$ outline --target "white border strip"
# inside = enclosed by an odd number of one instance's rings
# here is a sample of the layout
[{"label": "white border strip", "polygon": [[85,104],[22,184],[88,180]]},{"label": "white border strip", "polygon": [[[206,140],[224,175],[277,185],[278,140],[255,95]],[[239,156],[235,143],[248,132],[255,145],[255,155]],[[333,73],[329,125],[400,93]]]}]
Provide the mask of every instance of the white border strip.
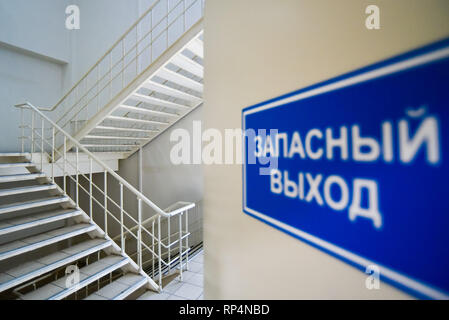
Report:
[{"label": "white border strip", "polygon": [[[243,201],[244,209],[255,216],[291,233],[352,262],[364,267],[374,264],[379,266],[381,274],[394,281],[434,299],[449,299],[449,296],[438,290],[432,288],[412,279],[379,264],[359,256],[355,254],[286,224],[247,207],[246,202],[246,162],[243,167]],[[449,46],[430,53],[425,54],[403,61],[399,62],[346,79],[342,80],[317,88],[254,108],[243,112],[243,122],[244,126],[243,131],[246,131],[246,115],[251,114],[284,105],[292,102],[301,100],[370,80],[405,70],[431,62],[449,57]],[[244,151],[247,152],[246,139],[244,141]]]}]

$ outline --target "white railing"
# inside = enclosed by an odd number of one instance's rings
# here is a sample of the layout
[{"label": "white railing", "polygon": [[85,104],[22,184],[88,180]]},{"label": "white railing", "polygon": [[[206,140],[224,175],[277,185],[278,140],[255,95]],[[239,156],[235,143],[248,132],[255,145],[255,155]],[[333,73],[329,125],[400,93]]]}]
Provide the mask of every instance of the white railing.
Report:
[{"label": "white railing", "polygon": [[[29,102],[15,106],[21,110],[21,144],[22,152],[33,154],[39,153],[40,169],[43,170],[43,159],[47,157],[51,165],[51,173],[50,178],[61,187],[65,194],[72,193],[72,198],[78,207],[82,209],[89,215],[91,220],[101,227],[108,237],[113,238],[120,246],[123,254],[134,258],[141,272],[143,272],[143,255],[149,255],[153,265],[152,279],[159,285],[159,290],[162,290],[162,267],[170,267],[173,262],[170,257],[176,245],[178,257],[181,257],[179,269],[181,280],[183,267],[182,260],[186,258],[188,268],[188,259],[189,249],[188,238],[190,234],[188,230],[188,211],[196,205],[192,203],[179,202],[165,210],[161,209],[133,186],[121,177],[52,120]],[[66,149],[58,150],[54,144],[60,138],[65,146],[69,140],[74,146],[75,160],[69,160]],[[79,168],[79,154],[84,154],[90,161],[90,171],[87,175],[81,172]],[[101,167],[104,171],[101,178],[98,173],[94,177],[92,171],[93,164]],[[177,232],[173,234],[171,227],[171,220],[178,218]],[[63,171],[63,177],[59,179],[55,178],[54,171],[56,167]],[[143,215],[156,212],[150,219],[143,220]],[[131,239],[135,242],[135,246],[126,245],[125,241],[130,242]],[[162,226],[165,232],[162,234]],[[56,161],[57,157],[62,160]]]},{"label": "white railing", "polygon": [[116,96],[126,88],[135,79],[141,74],[179,38],[203,16],[204,0],[156,0],[150,7],[114,44],[87,72],[52,108],[39,108],[40,111],[51,112],[50,117],[62,128],[73,136],[95,115],[101,110]]}]

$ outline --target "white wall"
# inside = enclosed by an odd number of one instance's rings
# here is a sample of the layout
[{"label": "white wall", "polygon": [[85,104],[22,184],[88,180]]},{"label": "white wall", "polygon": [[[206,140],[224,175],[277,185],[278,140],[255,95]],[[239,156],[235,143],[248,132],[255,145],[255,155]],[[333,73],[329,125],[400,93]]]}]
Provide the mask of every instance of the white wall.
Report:
[{"label": "white wall", "polygon": [[70,57],[69,36],[70,32],[65,27],[65,8],[69,4],[69,0],[41,0],[37,1],[21,0],[0,0],[0,42],[1,42],[39,54],[46,57],[60,61],[61,63],[68,62]]},{"label": "white wall", "polygon": [[[199,208],[192,210],[189,214],[189,230],[193,233],[189,240],[191,245],[195,245],[203,241],[202,228],[203,173],[203,169],[201,165],[173,165],[170,159],[170,151],[175,142],[170,142],[170,135],[172,131],[181,128],[187,130],[192,137],[193,131],[193,121],[202,121],[203,115],[203,107],[199,107],[166,131],[145,147],[142,154],[143,163],[142,167],[143,187],[143,193],[150,199],[163,209],[178,201],[182,201],[199,203]],[[138,153],[136,153],[128,159],[120,161],[120,169],[118,173],[134,186],[138,188],[138,163]],[[144,212],[143,221],[155,213],[148,211]],[[128,196],[125,201],[130,200]]]},{"label": "white wall", "polygon": [[69,33],[65,28],[65,14],[66,0],[44,0],[36,1],[18,0],[14,1],[0,0],[0,108],[1,112],[0,123],[0,152],[8,152],[17,151],[19,146],[18,139],[20,132],[18,128],[20,117],[19,111],[11,106],[28,100],[40,106],[47,106],[52,104],[62,95],[64,84],[64,72],[70,56]]},{"label": "white wall", "polygon": [[[205,126],[220,129],[241,127],[241,112],[243,108],[307,86],[434,41],[449,36],[449,2],[445,0],[436,1],[402,0],[390,1],[366,0],[286,0],[282,1],[266,0],[208,0],[205,11],[205,101],[204,112]],[[204,173],[205,298],[210,299],[384,299],[402,299],[410,297],[384,282],[379,290],[366,290],[365,285],[366,274],[310,246],[244,214],[242,210],[242,185],[241,166],[205,166]],[[368,31],[364,25],[364,10],[368,4],[379,4],[381,11],[381,31]]]},{"label": "white wall", "polygon": [[[0,141],[0,152],[19,151],[17,139],[20,135],[18,128],[20,117],[18,111],[11,106],[28,100],[37,106],[50,107],[56,103],[140,16],[155,0],[71,0],[0,0],[0,57],[0,107],[4,116],[8,113],[8,117],[0,117],[1,136]],[[80,9],[80,30],[67,30],[65,26],[66,15],[65,10],[68,4],[78,5]]]}]

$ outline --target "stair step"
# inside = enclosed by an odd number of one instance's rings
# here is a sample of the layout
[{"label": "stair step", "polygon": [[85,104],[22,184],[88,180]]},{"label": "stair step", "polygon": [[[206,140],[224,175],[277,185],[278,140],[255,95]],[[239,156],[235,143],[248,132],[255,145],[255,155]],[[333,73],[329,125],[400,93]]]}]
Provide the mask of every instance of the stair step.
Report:
[{"label": "stair step", "polygon": [[85,299],[86,300],[123,300],[131,294],[143,286],[148,283],[147,278],[141,275],[135,274],[127,274],[107,285]]},{"label": "stair step", "polygon": [[71,238],[84,233],[90,232],[96,229],[96,226],[91,224],[75,224],[77,225],[62,228],[50,231],[23,239],[0,245],[0,261],[25,253],[31,251],[38,249],[63,240]]},{"label": "stair step", "polygon": [[17,188],[3,189],[0,190],[0,197],[4,196],[15,195],[21,194],[28,193],[43,191],[56,189],[58,187],[54,184],[47,184],[45,185],[39,185],[24,187]]},{"label": "stair step", "polygon": [[198,77],[203,78],[204,76],[204,69],[202,65],[187,57],[181,53],[174,56],[170,59],[170,63],[171,63],[189,72]]},{"label": "stair step", "polygon": [[93,239],[81,243],[40,258],[34,260],[0,273],[0,292],[7,290],[14,287],[38,277],[49,272],[83,258],[89,255],[109,247],[113,244],[110,240],[98,239]]},{"label": "stair step", "polygon": [[124,122],[139,123],[153,125],[167,125],[170,123],[157,121],[148,120],[138,119],[127,117],[112,116],[108,116],[107,119],[119,121]]},{"label": "stair step", "polygon": [[130,149],[128,148],[135,148],[140,146],[138,145],[133,145],[115,144],[116,145],[108,144],[84,144],[82,145],[86,148],[124,148]]},{"label": "stair step", "polygon": [[190,109],[190,107],[185,105],[183,105],[165,100],[137,93],[134,93],[130,98],[130,99],[134,99],[139,101],[142,102],[149,103],[153,105],[172,108],[183,110]]},{"label": "stair step", "polygon": [[84,139],[94,139],[117,140],[147,140],[150,138],[144,137],[136,137],[128,136],[130,137],[122,136],[112,136],[94,135],[88,135],[82,138]]},{"label": "stair step", "polygon": [[159,77],[177,84],[189,89],[202,93],[203,91],[203,84],[184,76],[180,74],[167,69],[168,68],[161,68],[155,75]]},{"label": "stair step", "polygon": [[27,162],[29,163],[1,163],[0,165],[0,169],[11,168],[25,167],[29,167],[34,166],[34,164]]},{"label": "stair step", "polygon": [[124,131],[130,132],[149,133],[157,133],[160,131],[156,130],[150,130],[131,128],[118,127],[110,126],[98,126],[94,129],[103,130]]},{"label": "stair step", "polygon": [[21,181],[33,180],[39,178],[44,178],[47,176],[43,173],[36,173],[32,174],[24,174],[8,175],[0,176],[0,183],[12,182]]},{"label": "stair step", "polygon": [[203,43],[200,39],[196,38],[197,39],[193,39],[191,42],[187,43],[189,44],[185,47],[189,50],[196,55],[203,59],[204,57],[204,47]]},{"label": "stair step", "polygon": [[0,153],[0,157],[28,157],[32,155],[29,153]]},{"label": "stair step", "polygon": [[191,107],[195,106],[200,103],[201,103],[202,99],[184,92],[180,90],[174,89],[165,85],[160,84],[150,80],[143,84],[143,87],[156,92],[164,94],[169,96],[187,101],[191,103]]},{"label": "stair step", "polygon": [[179,115],[177,114],[164,112],[146,109],[141,107],[137,107],[125,105],[120,105],[119,108],[126,111],[135,113],[148,115],[152,116],[169,117],[179,117]]},{"label": "stair step", "polygon": [[16,211],[39,207],[56,204],[67,202],[71,199],[67,196],[60,196],[56,197],[53,197],[36,200],[20,202],[4,205],[0,206],[0,214],[2,214]]},{"label": "stair step", "polygon": [[66,210],[56,210],[23,216],[16,218],[9,219],[0,221],[0,235],[3,235],[26,229],[53,222],[70,218],[76,216],[83,214],[80,210],[72,209]]},{"label": "stair step", "polygon": [[129,263],[129,259],[121,256],[108,256],[100,260],[84,267],[80,269],[80,280],[78,284],[67,287],[66,283],[72,275],[66,276],[24,295],[19,299],[24,300],[60,300],[83,288],[97,280],[122,267]]}]

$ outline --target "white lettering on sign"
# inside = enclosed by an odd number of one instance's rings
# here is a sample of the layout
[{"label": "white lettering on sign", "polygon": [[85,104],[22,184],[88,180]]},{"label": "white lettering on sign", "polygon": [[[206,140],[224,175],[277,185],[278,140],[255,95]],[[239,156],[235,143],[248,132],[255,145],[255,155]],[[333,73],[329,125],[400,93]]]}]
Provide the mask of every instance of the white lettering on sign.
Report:
[{"label": "white lettering on sign", "polygon": [[[287,159],[312,160],[312,161],[325,160],[333,161],[337,159],[365,163],[370,163],[381,160],[388,164],[396,162],[408,164],[415,160],[419,153],[422,153],[428,165],[436,165],[440,160],[440,148],[439,123],[437,117],[421,114],[410,118],[423,118],[418,122],[405,118],[396,122],[386,121],[380,124],[378,132],[380,138],[363,135],[363,129],[360,125],[344,126],[337,128],[327,128],[323,131],[316,128],[303,132],[294,131],[290,134],[282,132],[264,136],[258,135],[254,137],[256,157],[283,157]],[[325,176],[321,173],[280,171],[276,166],[270,170],[270,189],[272,193],[319,206],[326,206],[335,211],[342,211],[347,210],[349,221],[355,221],[361,219],[370,220],[374,228],[378,229],[383,226],[383,222],[379,196],[379,187],[378,182],[372,179],[360,177],[355,178],[351,181],[346,181],[343,177],[336,175]]]},{"label": "white lettering on sign", "polygon": [[[325,154],[326,159],[331,160],[338,159],[359,162],[373,162],[381,159],[388,163],[393,163],[395,159],[395,146],[399,156],[397,160],[403,163],[411,163],[422,148],[429,164],[437,164],[440,160],[439,124],[437,118],[433,116],[428,116],[422,120],[413,133],[410,127],[410,121],[402,118],[395,129],[392,122],[386,121],[379,126],[380,139],[363,135],[362,128],[358,125],[354,125],[349,128],[345,126],[336,129],[332,128],[327,128],[324,133],[319,129],[312,129],[304,133],[295,131],[290,135],[284,132],[267,135],[258,135],[254,136],[255,148],[254,156],[259,157],[282,157],[290,159],[321,160]],[[396,141],[393,139],[397,131]]]}]

